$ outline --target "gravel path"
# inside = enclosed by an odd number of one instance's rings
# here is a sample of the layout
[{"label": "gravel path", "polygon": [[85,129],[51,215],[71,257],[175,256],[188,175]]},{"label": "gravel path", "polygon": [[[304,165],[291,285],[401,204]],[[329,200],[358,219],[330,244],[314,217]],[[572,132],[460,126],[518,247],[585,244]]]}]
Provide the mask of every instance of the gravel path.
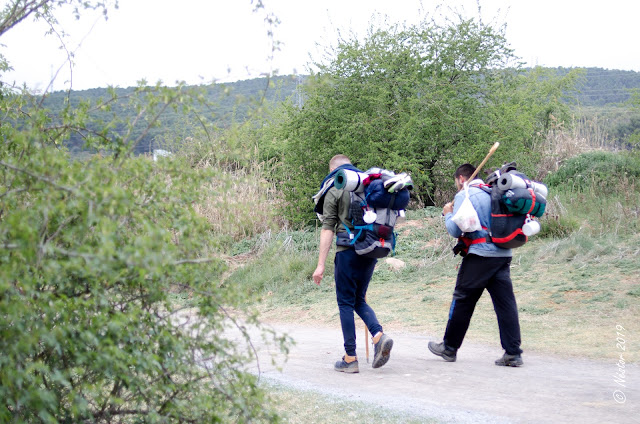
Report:
[{"label": "gravel path", "polygon": [[429,339],[426,335],[408,334],[387,334],[395,340],[390,361],[381,369],[372,369],[366,361],[362,327],[358,328],[360,373],[348,375],[333,371],[333,364],[343,353],[340,329],[314,328],[291,324],[273,325],[276,331],[290,335],[296,342],[284,364],[281,356],[278,361],[281,370],[272,364],[269,348],[258,343],[261,377],[291,387],[385,407],[393,410],[453,423],[640,423],[640,364],[624,363],[624,383],[614,381],[621,376],[617,361],[596,361],[584,359],[568,359],[529,353],[523,354],[524,366],[517,368],[497,367],[494,362],[502,353],[499,348],[466,342],[458,353],[457,362],[448,363],[428,352],[427,345]]}]

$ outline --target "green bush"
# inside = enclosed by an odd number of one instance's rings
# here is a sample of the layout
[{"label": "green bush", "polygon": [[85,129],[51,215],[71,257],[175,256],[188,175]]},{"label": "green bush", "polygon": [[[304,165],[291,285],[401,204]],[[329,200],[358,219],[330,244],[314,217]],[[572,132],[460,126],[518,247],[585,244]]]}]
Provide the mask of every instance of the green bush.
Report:
[{"label": "green bush", "polygon": [[[270,411],[264,408],[255,376],[241,371],[252,356],[250,351],[225,336],[225,325],[234,318],[224,312],[227,307],[238,308],[246,296],[243,285],[218,286],[224,265],[216,256],[216,246],[204,220],[189,206],[198,201],[201,190],[196,189],[206,175],[190,170],[180,158],[155,163],[144,158],[118,160],[94,157],[85,162],[71,161],[64,151],[25,141],[20,148],[22,155],[0,154],[0,254],[0,421],[38,422],[166,422],[271,419]],[[189,292],[193,309],[183,310],[172,302],[171,293]]]},{"label": "green bush", "polygon": [[[268,405],[255,375],[244,370],[255,360],[248,329],[267,335],[252,311],[245,308],[247,293],[242,284],[222,286],[221,238],[195,208],[211,195],[213,173],[194,165],[194,156],[176,154],[156,162],[144,157],[131,157],[136,144],[158,126],[165,111],[196,117],[204,100],[200,88],[146,86],[142,83],[122,99],[110,88],[111,99],[69,103],[55,113],[43,107],[45,98],[0,82],[0,365],[0,422],[81,423],[272,422],[278,419]],[[104,6],[103,2],[71,0],[28,2],[12,0],[0,12],[0,36],[30,16],[46,21],[54,32],[62,33],[52,12],[66,5],[79,9]],[[81,140],[83,150],[101,153],[76,159],[60,146],[73,135]],[[126,103],[137,115],[130,121],[110,112],[113,105]],[[286,352],[285,338],[273,335],[273,343]],[[0,75],[10,66],[0,54]],[[201,127],[210,127],[204,116],[198,116]],[[238,163],[238,156],[215,164]]]},{"label": "green bush", "polygon": [[630,152],[591,151],[569,159],[555,172],[546,177],[545,182],[550,188],[563,187],[577,191],[595,190],[601,192],[608,192],[614,187],[618,187],[627,182],[636,182],[640,180],[640,155]]},{"label": "green bush", "polygon": [[310,224],[313,219],[313,205],[310,199],[327,173],[329,158],[338,153],[346,154],[362,171],[374,166],[411,174],[415,185],[412,195],[416,207],[447,202],[454,194],[452,175],[457,165],[467,162],[479,164],[496,140],[502,144],[487,167],[514,160],[529,174],[537,160],[536,153],[532,153],[535,139],[549,128],[551,119],[562,119],[567,107],[558,99],[571,90],[572,75],[561,79],[537,69],[527,73],[510,67],[514,54],[508,47],[501,29],[459,16],[443,25],[427,19],[415,26],[373,28],[366,39],[341,40],[326,63],[318,64],[319,72],[302,85],[304,106],[285,104],[268,132],[269,155],[281,159],[278,178],[288,203],[284,213],[295,224]]},{"label": "green bush", "polygon": [[611,234],[621,235],[637,232],[640,196],[640,155],[632,152],[616,152],[594,151],[576,156],[566,161],[557,172],[549,175],[545,180],[554,196],[548,199],[548,213],[542,221],[542,236],[563,237],[580,228],[592,235]]}]

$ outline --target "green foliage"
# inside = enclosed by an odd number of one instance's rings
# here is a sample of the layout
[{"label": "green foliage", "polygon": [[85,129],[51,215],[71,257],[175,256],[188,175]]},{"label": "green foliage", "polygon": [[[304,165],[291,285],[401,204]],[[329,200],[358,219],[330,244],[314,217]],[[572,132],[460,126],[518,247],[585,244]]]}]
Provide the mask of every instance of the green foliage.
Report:
[{"label": "green foliage", "polygon": [[547,214],[540,222],[541,226],[541,230],[536,236],[536,238],[564,238],[569,236],[580,228],[580,223],[576,218],[564,215],[560,216],[551,216]]},{"label": "green foliage", "polygon": [[630,234],[634,234],[640,229],[638,218],[640,214],[640,157],[637,153],[593,151],[570,158],[556,172],[549,175],[545,180],[554,196],[548,199],[547,212],[541,222],[542,229],[540,235],[558,238],[565,237],[580,229],[592,236],[610,234],[622,237]]},{"label": "green foliage", "polygon": [[[275,413],[265,405],[265,397],[255,375],[245,371],[248,364],[256,360],[248,330],[255,327],[266,336],[254,313],[244,307],[248,295],[242,284],[223,286],[221,282],[226,266],[221,258],[220,235],[210,230],[209,222],[196,211],[198,205],[211,196],[213,173],[195,165],[188,154],[179,152],[158,162],[132,154],[141,138],[160,125],[165,111],[197,118],[204,130],[212,126],[197,112],[208,105],[201,91],[180,85],[173,88],[141,85],[122,98],[112,89],[105,100],[73,102],[68,99],[54,112],[43,106],[43,97],[2,86],[0,134],[0,352],[0,422],[223,422],[277,421]],[[0,34],[31,14],[54,22],[52,11],[60,5],[95,6],[92,2],[68,1],[31,2],[26,9],[16,0],[1,11]],[[62,146],[74,134],[81,136],[83,145],[101,153],[77,160]],[[135,114],[132,120],[113,113],[114,106],[126,104]],[[273,334],[273,343],[284,352],[286,339]],[[188,306],[175,301],[177,297],[189,296]],[[8,63],[0,62],[0,69],[7,69]]]},{"label": "green foliage", "polygon": [[477,22],[459,17],[458,21],[444,26],[428,20],[411,27],[394,27],[372,30],[367,40],[342,40],[334,50],[328,63],[318,65],[320,72],[308,80],[304,87],[303,107],[286,103],[267,138],[279,140],[271,154],[282,159],[280,178],[289,206],[285,213],[295,223],[309,223],[312,218],[311,197],[326,174],[329,158],[338,153],[346,154],[362,169],[377,166],[411,174],[416,185],[413,195],[417,205],[438,203],[452,196],[451,176],[456,166],[465,162],[479,163],[494,142],[499,141],[503,145],[492,160],[494,164],[515,160],[524,171],[534,166],[536,159],[529,153],[535,139],[544,136],[552,119],[562,119],[567,109],[561,100],[571,85],[573,74],[562,79],[540,69],[525,73],[509,67],[514,59],[501,31]]},{"label": "green foliage", "polygon": [[546,184],[550,187],[568,186],[577,191],[594,190],[601,192],[610,191],[612,187],[619,187],[621,181],[631,184],[640,180],[640,156],[632,153],[619,153],[603,151],[593,151],[579,155],[568,160],[554,173],[550,174],[545,180]]},{"label": "green foliage", "polygon": [[[103,422],[138,419],[148,422],[229,420],[268,417],[270,411],[263,409],[255,377],[240,370],[251,357],[250,352],[225,337],[224,330],[232,318],[224,313],[226,307],[237,307],[245,295],[242,286],[217,287],[224,265],[215,258],[215,246],[205,223],[189,206],[199,200],[198,186],[205,175],[190,170],[182,160],[164,161],[161,166],[145,159],[115,160],[95,157],[86,162],[69,161],[68,154],[36,142],[4,143],[3,151],[19,149],[22,155],[3,154],[0,163],[2,181],[0,235],[0,317],[2,324],[0,371],[0,415],[4,420],[80,421]],[[195,308],[182,311],[171,303],[169,292],[189,291]]]},{"label": "green foliage", "polygon": [[627,122],[621,123],[616,127],[616,135],[620,144],[638,148],[640,144],[640,87],[636,86],[630,92],[630,97],[627,103],[631,108],[633,114],[629,117]]},{"label": "green foliage", "polygon": [[639,115],[629,117],[629,121],[626,123],[622,123],[616,127],[615,135],[620,143],[624,145],[625,141],[628,145],[636,147],[640,146],[640,115]]}]

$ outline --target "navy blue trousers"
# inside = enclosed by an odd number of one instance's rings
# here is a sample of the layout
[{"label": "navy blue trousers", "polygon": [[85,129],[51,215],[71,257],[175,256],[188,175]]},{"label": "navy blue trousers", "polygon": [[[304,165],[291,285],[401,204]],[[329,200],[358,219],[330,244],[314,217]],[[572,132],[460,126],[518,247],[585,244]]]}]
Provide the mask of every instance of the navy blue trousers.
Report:
[{"label": "navy blue trousers", "polygon": [[377,260],[360,256],[352,249],[336,252],[334,264],[334,274],[336,286],[336,294],[344,342],[345,352],[350,356],[356,356],[356,336],[354,316],[354,310],[363,321],[369,330],[372,336],[383,330],[372,308],[366,303],[365,297]]},{"label": "navy blue trousers", "polygon": [[469,254],[463,258],[458,274],[443,343],[448,347],[456,349],[460,347],[467,332],[476,304],[486,288],[491,297],[498,322],[501,344],[506,353],[512,355],[521,353],[521,337],[517,307],[510,274],[511,257],[485,257]]}]

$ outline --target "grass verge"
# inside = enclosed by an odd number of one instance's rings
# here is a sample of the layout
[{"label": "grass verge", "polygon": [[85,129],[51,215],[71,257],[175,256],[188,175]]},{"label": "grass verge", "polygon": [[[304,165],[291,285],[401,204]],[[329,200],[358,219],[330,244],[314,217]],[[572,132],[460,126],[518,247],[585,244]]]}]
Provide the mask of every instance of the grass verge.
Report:
[{"label": "grass verge", "polygon": [[310,390],[304,390],[296,388],[292,388],[272,382],[263,383],[268,392],[276,411],[279,415],[283,423],[302,424],[316,423],[339,424],[347,422],[362,423],[390,423],[423,424],[436,423],[439,421],[412,414],[406,411],[396,411],[356,400],[352,398],[340,398]]}]

